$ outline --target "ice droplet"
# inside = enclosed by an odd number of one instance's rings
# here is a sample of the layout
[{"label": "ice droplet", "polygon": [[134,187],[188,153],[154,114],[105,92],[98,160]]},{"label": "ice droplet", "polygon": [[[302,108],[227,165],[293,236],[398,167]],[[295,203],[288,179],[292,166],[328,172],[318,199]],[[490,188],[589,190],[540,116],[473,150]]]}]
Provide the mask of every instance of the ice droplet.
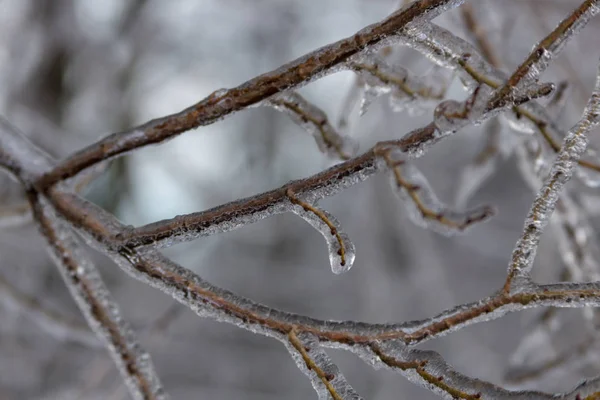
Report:
[{"label": "ice droplet", "polygon": [[331,269],[334,274],[340,274],[348,271],[352,267],[355,257],[355,249],[354,245],[347,235],[340,229],[340,225],[336,218],[327,212],[296,198],[292,195],[288,195],[293,205],[289,210],[302,218],[322,234],[327,244]]}]

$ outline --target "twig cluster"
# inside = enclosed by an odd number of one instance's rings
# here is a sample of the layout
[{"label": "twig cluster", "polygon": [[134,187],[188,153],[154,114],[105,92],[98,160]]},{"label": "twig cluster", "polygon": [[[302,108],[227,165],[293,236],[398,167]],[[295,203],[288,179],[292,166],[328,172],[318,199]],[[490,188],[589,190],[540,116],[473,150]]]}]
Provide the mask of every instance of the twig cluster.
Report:
[{"label": "twig cluster", "polygon": [[[134,398],[167,398],[147,353],[142,350],[92,264],[83,253],[79,238],[106,254],[129,275],[168,294],[201,316],[214,318],[281,341],[322,398],[345,399],[360,398],[323,349],[331,346],[354,352],[373,366],[387,368],[447,398],[481,399],[488,398],[600,398],[600,377],[583,383],[569,393],[559,395],[536,392],[515,392],[463,375],[451,368],[437,353],[413,348],[418,344],[474,324],[499,318],[510,312],[539,307],[581,308],[600,305],[600,268],[588,242],[593,230],[586,219],[586,211],[573,191],[563,187],[575,175],[584,183],[593,183],[583,171],[600,172],[600,164],[594,152],[587,149],[587,136],[600,122],[600,74],[580,121],[564,133],[549,110],[561,103],[561,92],[552,84],[538,82],[540,76],[564,46],[600,9],[600,0],[586,0],[535,46],[524,62],[509,76],[500,71],[500,58],[494,52],[471,7],[462,0],[418,0],[406,5],[380,22],[367,27],[352,36],[319,49],[232,89],[220,89],[188,109],[106,137],[57,163],[29,141],[4,119],[0,127],[0,165],[24,186],[29,206],[0,212],[0,216],[30,213],[48,244],[48,249],[67,285],[94,332],[109,349]],[[295,213],[319,231],[327,241],[333,273],[343,273],[353,266],[355,247],[333,216],[318,206],[318,202],[383,171],[389,174],[392,187],[415,223],[444,234],[458,233],[492,217],[495,209],[486,205],[465,211],[455,210],[439,201],[423,174],[419,172],[410,159],[423,156],[432,145],[463,128],[497,116],[507,119],[515,130],[510,151],[516,152],[523,172],[537,193],[509,265],[506,283],[495,293],[477,302],[457,306],[425,320],[390,324],[325,321],[276,310],[217,287],[158,253],[158,249],[239,228],[280,213]],[[272,191],[207,210],[137,227],[125,226],[106,211],[78,195],[76,191],[102,171],[110,160],[145,146],[160,143],[199,126],[208,125],[251,106],[271,106],[286,113],[314,137],[321,151],[344,162],[306,179],[294,181]],[[431,123],[398,139],[378,143],[364,154],[356,156],[356,147],[343,132],[349,118],[343,114],[338,131],[324,112],[293,90],[340,69],[354,71],[358,77],[347,104],[362,98],[362,112],[374,97],[388,94],[400,108],[437,101]],[[445,100],[447,82],[439,86],[426,77],[412,76],[406,69],[386,63],[386,50],[397,43],[417,49],[442,68],[453,70],[471,94],[465,101]],[[548,223],[552,223],[564,248],[565,282],[541,286],[530,279],[539,239]],[[460,6],[465,24],[479,49],[431,22],[437,15]],[[481,155],[465,171],[476,173],[502,156],[497,135],[490,135]],[[81,330],[18,293],[10,291],[13,299],[34,309],[57,326],[79,336]],[[581,350],[536,369],[512,374],[516,380],[535,376],[586,351]],[[545,313],[536,329],[545,330],[555,316]],[[535,100],[553,94],[555,98],[545,107]],[[527,353],[529,336],[518,349]],[[584,345],[597,343],[595,336]]]}]

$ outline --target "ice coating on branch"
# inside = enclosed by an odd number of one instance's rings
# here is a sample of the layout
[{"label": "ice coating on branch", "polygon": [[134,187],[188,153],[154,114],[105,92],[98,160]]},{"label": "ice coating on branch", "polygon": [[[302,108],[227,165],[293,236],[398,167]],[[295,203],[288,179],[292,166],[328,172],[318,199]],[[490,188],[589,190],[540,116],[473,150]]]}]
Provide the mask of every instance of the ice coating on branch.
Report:
[{"label": "ice coating on branch", "polygon": [[406,109],[412,114],[419,113],[421,108],[444,98],[448,83],[444,81],[439,74],[433,73],[428,76],[420,77],[413,76],[405,68],[395,65],[390,65],[378,56],[370,56],[352,63],[349,66],[357,73],[363,86],[363,97],[361,101],[360,114],[364,115],[375,98],[388,94],[391,108],[395,111],[402,111]]},{"label": "ice coating on branch", "polygon": [[347,160],[353,157],[356,153],[358,149],[357,145],[350,137],[342,135],[336,131],[329,121],[327,115],[319,108],[309,102],[296,92],[287,92],[273,97],[263,104],[270,105],[280,111],[284,112],[290,116],[292,120],[313,136],[320,150],[324,153],[333,158]]},{"label": "ice coating on branch", "polygon": [[348,271],[352,267],[355,257],[355,249],[354,245],[347,235],[340,229],[340,225],[336,218],[327,212],[313,205],[299,199],[292,193],[287,193],[293,206],[289,210],[299,216],[312,226],[323,235],[327,244],[331,269],[334,274],[340,274]]},{"label": "ice coating on branch", "polygon": [[85,257],[79,245],[73,236],[73,232],[66,223],[58,219],[50,204],[42,198],[40,204],[41,229],[47,236],[52,238],[53,242],[49,243],[48,250],[59,270],[67,286],[93,331],[104,341],[121,373],[133,397],[137,399],[145,399],[150,397],[158,399],[168,399],[156,374],[151,360],[148,354],[142,349],[129,325],[122,317],[118,306],[113,300],[94,265]]},{"label": "ice coating on branch", "polygon": [[565,184],[572,176],[579,160],[586,150],[587,142],[587,133],[600,123],[600,67],[599,69],[596,84],[592,95],[583,113],[582,119],[569,131],[557,156],[551,168],[550,173],[543,186],[537,195],[525,221],[524,231],[514,250],[509,268],[509,279],[506,284],[510,284],[511,279],[516,276],[528,277],[532,268],[540,238],[543,231],[553,213],[560,194]]},{"label": "ice coating on branch", "polygon": [[413,223],[424,228],[429,229],[448,236],[463,232],[476,223],[489,219],[495,212],[493,208],[486,206],[474,208],[463,212],[455,211],[440,202],[424,175],[413,165],[405,160],[394,158],[388,154],[383,157],[390,170],[390,183],[395,193],[404,204],[408,212],[409,217]]},{"label": "ice coating on branch", "polygon": [[307,333],[301,333],[297,334],[292,331],[288,336],[289,340],[285,343],[287,348],[298,367],[304,374],[308,376],[320,400],[327,400],[331,398],[349,400],[360,400],[362,398],[348,383],[338,368],[320,346],[318,340],[314,335]]},{"label": "ice coating on branch", "polygon": [[435,24],[426,23],[424,24],[411,24],[401,32],[402,37],[406,40],[406,44],[420,52],[442,67],[456,70],[466,89],[472,91],[482,83],[491,83],[498,85],[504,81],[505,76],[486,62],[474,46]]},{"label": "ice coating on branch", "polygon": [[552,34],[541,41],[532,48],[532,61],[524,79],[520,81],[517,87],[524,85],[537,80],[542,72],[546,70],[552,60],[558,56],[568,41],[578,34],[585,25],[596,15],[600,12],[597,0],[585,1],[569,16],[558,25],[565,27],[553,40],[548,40]]},{"label": "ice coating on branch", "polygon": [[457,131],[470,124],[479,125],[485,119],[498,112],[498,110],[491,112],[487,110],[489,96],[491,92],[490,88],[486,86],[478,86],[471,94],[469,98],[462,102],[454,100],[447,100],[440,103],[434,110],[434,122],[441,133],[441,136],[447,136]]}]

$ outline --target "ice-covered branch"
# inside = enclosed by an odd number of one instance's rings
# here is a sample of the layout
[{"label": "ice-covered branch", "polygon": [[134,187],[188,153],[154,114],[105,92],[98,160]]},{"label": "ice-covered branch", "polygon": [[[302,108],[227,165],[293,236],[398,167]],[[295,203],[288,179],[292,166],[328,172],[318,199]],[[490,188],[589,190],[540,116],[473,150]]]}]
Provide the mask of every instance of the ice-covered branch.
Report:
[{"label": "ice-covered branch", "polygon": [[[295,212],[294,203],[290,201],[290,193],[296,198],[302,198],[304,203],[311,204],[325,197],[334,195],[344,189],[361,182],[378,173],[391,167],[395,175],[401,175],[398,164],[388,166],[388,162],[394,164],[389,155],[390,151],[403,151],[413,145],[416,137],[425,141],[432,137],[428,135],[418,136],[424,129],[420,129],[406,136],[407,140],[392,141],[379,143],[364,154],[308,178],[291,182],[277,189],[245,199],[241,199],[206,211],[179,216],[168,220],[160,221],[136,228],[119,229],[101,232],[95,231],[91,233],[102,240],[111,239],[111,232],[117,232],[112,236],[114,242],[111,246],[133,248],[144,247],[168,247],[177,243],[232,230],[276,214]],[[439,202],[422,176],[418,176],[414,166],[407,166],[409,175],[413,171],[413,179],[420,181],[409,185],[406,180],[401,178],[400,190],[408,191],[407,206],[415,208],[425,219],[434,223],[429,227],[442,226],[462,230],[493,215],[493,210],[489,207],[480,208],[464,213],[458,213],[450,210]],[[334,233],[332,243],[329,235],[325,235],[330,249],[335,249],[334,254],[338,251],[339,244],[347,241]],[[69,206],[64,206],[64,213],[70,213]],[[423,220],[419,218],[416,222],[420,224]],[[442,230],[447,233],[447,229]]]},{"label": "ice-covered branch", "polygon": [[[531,285],[524,290],[514,294],[506,294],[502,292],[478,302],[458,306],[429,319],[398,324],[369,324],[350,321],[346,322],[322,321],[269,308],[209,284],[190,271],[181,267],[153,251],[143,251],[122,247],[117,252],[108,250],[108,254],[129,274],[167,293],[196,312],[200,316],[214,318],[249,330],[253,332],[275,337],[279,339],[293,330],[297,334],[312,334],[324,345],[343,345],[360,353],[365,345],[374,341],[393,342],[399,341],[411,346],[462,328],[467,325],[499,318],[508,313],[543,306],[565,307],[600,306],[600,283],[569,283],[537,286]],[[126,230],[107,213],[82,199],[75,203],[72,195],[65,197],[56,189],[49,192],[53,202],[60,211],[68,207],[73,214],[85,213],[88,226],[107,231],[113,229]],[[96,248],[107,251],[105,242],[95,242]],[[72,221],[77,227],[81,227],[81,220]]]},{"label": "ice-covered branch", "polygon": [[331,397],[335,400],[340,400],[351,399],[358,400],[362,399],[348,383],[337,367],[320,347],[318,340],[314,335],[308,334],[303,334],[299,335],[292,329],[288,334],[288,340],[286,346],[300,369],[310,378],[313,385],[318,394],[319,398],[325,400]]},{"label": "ice-covered branch", "polygon": [[545,399],[549,400],[556,399],[569,399],[582,400],[586,395],[585,399],[596,399],[600,388],[600,377],[585,381],[568,393],[560,394],[553,394],[536,391],[511,391],[484,381],[466,376],[456,371],[436,352],[404,348],[387,343],[382,345],[372,344],[368,350],[360,353],[361,357],[370,364],[380,365],[399,373],[414,383],[427,388],[445,398],[452,399],[476,400],[483,399]]},{"label": "ice-covered branch", "polygon": [[[108,250],[112,258],[130,275],[166,292],[202,316],[208,316],[244,327],[254,332],[261,328],[286,334],[293,328],[300,332],[314,333],[320,341],[350,344],[368,342],[374,340],[401,340],[410,345],[414,345],[424,341],[459,329],[467,325],[499,318],[509,312],[544,306],[578,308],[585,305],[600,306],[600,282],[580,283],[567,283],[536,286],[532,285],[518,293],[508,295],[502,292],[477,302],[457,306],[427,320],[393,324],[368,324],[364,323],[323,321],[280,311],[261,305],[212,285],[190,271],[181,267],[153,251],[122,247],[116,250]],[[77,214],[86,210],[88,225],[84,228],[79,221],[73,221],[81,232],[92,239],[94,235],[86,232],[94,227],[105,230],[118,224],[111,215],[82,199],[75,203],[72,197],[55,190],[50,192],[53,203],[60,212],[67,207]],[[107,251],[105,242],[97,241],[93,244],[99,249]]]},{"label": "ice-covered branch", "polygon": [[272,106],[278,110],[284,112],[291,116],[292,120],[312,135],[321,151],[331,157],[343,160],[347,160],[351,158],[356,154],[357,148],[357,144],[353,142],[351,138],[340,134],[336,130],[331,124],[326,114],[321,109],[307,101],[306,99],[296,92],[288,92],[275,96],[263,104]]},{"label": "ice-covered branch", "polygon": [[398,196],[406,205],[409,210],[409,216],[416,225],[431,229],[443,234],[448,235],[464,231],[473,225],[486,220],[494,215],[495,211],[492,207],[484,206],[462,212],[452,210],[438,200],[427,180],[415,166],[405,160],[394,156],[393,148],[380,147],[377,151],[381,153],[390,172],[392,186]]},{"label": "ice-covered branch", "polygon": [[495,94],[490,103],[496,107],[500,107],[498,103],[508,102],[512,103],[514,95],[521,89],[536,82],[541,74],[549,65],[551,60],[557,56],[560,51],[564,48],[565,44],[577,34],[596,14],[600,13],[600,0],[585,0],[549,34],[536,45],[526,60],[516,69],[503,86],[498,89]]},{"label": "ice-covered branch", "polygon": [[374,50],[390,41],[399,39],[396,35],[399,31],[412,23],[430,20],[447,10],[461,5],[465,0],[417,0],[378,23],[368,26],[352,36],[316,50],[297,59],[275,70],[259,76],[233,89],[217,91],[198,103],[178,113],[148,122],[140,126],[127,131],[110,135],[66,159],[41,178],[37,183],[38,189],[44,189],[60,180],[64,180],[97,163],[120,155],[146,145],[158,143],[197,127],[211,124],[235,112],[256,104],[286,90],[292,90],[342,68],[347,68],[346,63],[362,53]]},{"label": "ice-covered branch", "polygon": [[[474,88],[478,85],[483,84],[493,89],[498,89],[506,79],[505,74],[500,71],[483,58],[472,45],[448,31],[432,23],[419,24],[418,29],[402,31],[406,38],[406,44],[424,54],[440,65],[459,72],[461,80],[470,88]],[[560,149],[560,141],[555,138],[565,136],[564,132],[555,121],[554,117],[543,107],[535,101],[530,101],[520,106],[513,108],[520,125],[526,124],[526,131],[537,131],[555,153]],[[579,160],[579,164],[595,174],[600,173],[600,159],[588,150],[588,153],[584,159]]]},{"label": "ice-covered branch", "polygon": [[526,220],[523,234],[517,243],[509,267],[509,274],[503,290],[507,292],[513,289],[513,280],[517,278],[529,279],[538,244],[544,229],[553,213],[563,187],[572,176],[577,165],[577,161],[584,154],[587,144],[587,133],[600,124],[600,66],[599,68],[595,88],[579,122],[570,130],[565,139],[556,159],[553,164],[549,175],[534,201]]},{"label": "ice-covered branch", "polygon": [[[600,306],[600,282],[597,274],[580,270],[584,282],[536,285],[529,276],[541,234],[555,207],[567,207],[560,211],[569,251],[583,253],[581,225],[569,212],[568,197],[558,200],[562,188],[574,173],[577,163],[600,171],[600,167],[588,160],[580,160],[585,153],[587,132],[600,123],[600,71],[595,90],[581,120],[567,135],[562,147],[556,142],[561,132],[546,110],[531,99],[549,95],[555,86],[537,83],[539,75],[572,35],[599,11],[596,1],[587,0],[534,49],[534,53],[508,78],[500,71],[484,36],[479,34],[471,8],[463,10],[463,19],[476,38],[485,56],[457,37],[427,22],[442,12],[462,4],[464,0],[418,0],[352,36],[322,48],[232,89],[221,89],[186,110],[107,137],[56,164],[4,122],[0,121],[0,164],[21,182],[27,192],[34,218],[70,291],[97,335],[104,340],[135,398],[166,398],[147,354],[140,349],[129,326],[123,321],[93,265],[85,258],[73,233],[81,234],[90,245],[109,257],[131,276],[168,294],[200,316],[212,318],[282,341],[322,398],[359,398],[321,347],[329,346],[353,351],[376,366],[384,365],[442,396],[457,398],[580,398],[584,395],[598,396],[599,379],[588,381],[566,395],[549,395],[537,392],[513,392],[458,374],[437,353],[415,350],[413,346],[471,325],[496,319],[512,312],[541,307],[583,308]],[[437,199],[425,178],[407,158],[421,156],[429,146],[467,126],[477,124],[504,111],[514,112],[513,126],[523,132],[534,126],[558,155],[526,221],[524,234],[516,246],[505,286],[493,294],[476,302],[459,305],[425,320],[396,323],[374,324],[352,321],[325,321],[274,309],[215,286],[160,254],[159,248],[231,230],[277,214],[290,212],[299,215],[325,237],[332,269],[336,273],[348,271],[354,260],[354,247],[336,219],[318,206],[318,201],[383,171],[389,172],[393,188],[412,211],[409,215],[416,223],[447,234],[462,230],[491,216],[492,209],[486,206],[461,213],[451,210]],[[112,158],[147,145],[159,143],[198,126],[208,125],[245,108],[268,104],[287,113],[314,136],[323,151],[346,161],[309,178],[288,183],[280,188],[205,211],[181,216],[136,228],[125,226],[109,213],[78,195],[77,190],[95,176],[95,168],[103,169]],[[442,99],[444,92],[423,79],[410,77],[407,71],[387,64],[372,54],[398,40],[418,49],[442,66],[458,70],[470,96],[464,101],[445,100],[436,106],[431,123],[397,140],[382,142],[357,158],[343,137],[335,131],[324,112],[296,93],[294,89],[342,69],[357,71],[361,83],[376,93],[392,92],[395,97],[410,100]],[[518,122],[522,117],[532,124],[528,127]],[[83,170],[91,172],[87,181]]]},{"label": "ice-covered branch", "polygon": [[155,371],[149,354],[142,349],[128,323],[124,321],[116,304],[101,279],[95,267],[84,257],[78,244],[72,237],[73,234],[66,223],[59,220],[50,206],[43,200],[32,194],[31,199],[34,217],[39,226],[41,232],[48,242],[49,250],[66,284],[92,329],[105,344],[125,381],[133,397],[137,399],[165,399],[170,398],[164,391]]}]

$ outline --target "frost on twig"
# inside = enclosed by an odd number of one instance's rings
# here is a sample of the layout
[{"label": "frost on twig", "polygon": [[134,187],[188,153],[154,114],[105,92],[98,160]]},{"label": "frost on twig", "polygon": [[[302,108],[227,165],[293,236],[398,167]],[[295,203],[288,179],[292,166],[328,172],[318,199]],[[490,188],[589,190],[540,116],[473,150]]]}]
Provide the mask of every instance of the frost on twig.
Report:
[{"label": "frost on twig", "polygon": [[495,211],[492,207],[484,206],[462,212],[455,211],[440,202],[426,179],[416,167],[404,159],[394,156],[394,151],[389,148],[382,147],[379,152],[390,171],[391,185],[395,192],[407,208],[410,219],[417,225],[447,235],[463,232],[474,224],[485,221],[494,215]]},{"label": "frost on twig", "polygon": [[337,367],[325,352],[320,347],[318,340],[314,335],[304,333],[298,334],[292,329],[288,334],[288,339],[286,346],[301,371],[303,371],[310,379],[313,386],[318,393],[319,399],[326,400],[331,398],[335,400],[357,400],[362,399],[348,383]]},{"label": "frost on twig", "polygon": [[263,104],[274,106],[272,107],[289,115],[293,121],[299,125],[314,137],[320,150],[330,157],[343,160],[347,160],[351,158],[356,154],[358,147],[350,137],[342,135],[335,130],[324,111],[309,102],[297,92],[289,92],[273,97]]}]

